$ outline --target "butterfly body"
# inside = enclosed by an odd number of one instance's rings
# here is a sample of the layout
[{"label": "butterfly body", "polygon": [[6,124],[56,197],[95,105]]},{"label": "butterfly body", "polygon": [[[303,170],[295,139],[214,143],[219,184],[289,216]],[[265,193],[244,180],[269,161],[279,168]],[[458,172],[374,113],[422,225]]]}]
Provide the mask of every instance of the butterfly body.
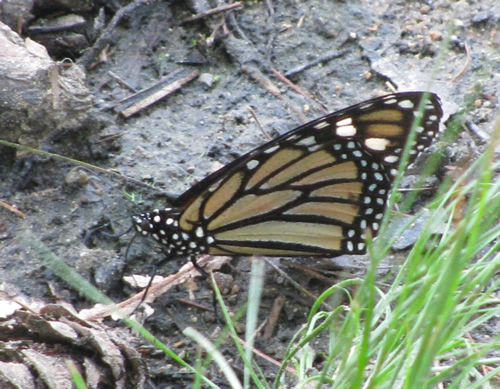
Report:
[{"label": "butterfly body", "polygon": [[414,120],[418,117],[417,137],[410,153],[410,162],[431,143],[438,132],[442,111],[438,96],[429,94],[421,114],[417,110],[424,92],[407,92],[393,94],[373,99],[330,114],[303,125],[247,153],[202,180],[176,199],[169,208],[149,212],[133,217],[133,223],[139,233],[151,236],[164,246],[168,256],[194,256],[204,253],[218,255],[321,256],[336,256],[344,254],[362,254],[366,252],[365,233],[368,229],[376,236],[404,147]]}]

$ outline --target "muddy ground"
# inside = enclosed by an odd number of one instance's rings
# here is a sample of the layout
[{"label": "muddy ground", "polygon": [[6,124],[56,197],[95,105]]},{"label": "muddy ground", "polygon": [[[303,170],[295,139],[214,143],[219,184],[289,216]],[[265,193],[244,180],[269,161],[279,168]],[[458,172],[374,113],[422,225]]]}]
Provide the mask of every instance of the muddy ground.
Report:
[{"label": "muddy ground", "polygon": [[[267,132],[273,137],[323,114],[320,105],[331,111],[392,91],[422,90],[428,87],[442,98],[446,119],[463,111],[465,123],[455,143],[449,145],[441,169],[434,179],[436,184],[447,171],[445,166],[471,163],[488,141],[499,97],[499,6],[489,1],[464,2],[314,1],[246,2],[237,10],[185,23],[180,22],[199,11],[196,3],[153,1],[143,3],[114,29],[106,60],[87,68],[87,84],[93,96],[92,126],[83,131],[53,134],[43,147],[47,150],[121,172],[125,176],[154,185],[156,191],[87,170],[90,181],[83,185],[68,185],[64,180],[73,164],[43,157],[26,157],[2,166],[1,200],[15,205],[27,216],[23,219],[0,207],[0,282],[7,282],[21,293],[51,302],[54,288],[79,309],[94,305],[73,291],[16,238],[26,228],[69,265],[117,302],[136,292],[122,282],[122,275],[149,274],[153,265],[163,258],[159,247],[147,240],[135,239],[126,258],[125,253],[131,234],[115,239],[99,233],[84,239],[90,228],[104,221],[112,221],[109,233],[124,232],[130,225],[130,215],[167,203],[161,192],[181,193],[204,176],[267,140],[248,111],[251,106]],[[169,346],[182,342],[176,350],[192,363],[197,347],[180,333],[187,324],[209,335],[218,328],[211,313],[180,301],[190,297],[185,287],[179,286],[153,303],[155,311],[144,325]],[[270,267],[266,276],[261,318],[266,318],[276,297],[285,296],[284,308],[272,336],[255,347],[279,360],[293,335],[304,322],[312,300],[299,292]],[[163,77],[179,70],[198,71],[204,75],[183,86],[181,90],[126,119],[113,110],[119,101],[134,92],[116,80],[120,78],[136,91],[151,85]],[[149,366],[150,382],[161,387],[187,387],[193,378],[160,353],[142,356]],[[249,258],[235,258],[221,269],[230,277],[228,304],[235,312],[245,303],[249,268]],[[291,277],[316,294],[339,278],[325,282],[284,266]],[[364,258],[332,259],[345,272],[362,276]],[[211,293],[204,281],[196,279],[195,303],[211,309]],[[289,79],[313,97],[312,101],[274,77],[273,70],[289,75]],[[159,271],[164,276],[176,271],[185,259],[180,258],[163,265]],[[230,346],[222,350],[228,358],[235,356],[235,366],[242,366]],[[395,252],[385,262],[386,269],[399,264]],[[276,367],[262,363],[266,376],[273,377]],[[263,77],[269,78],[278,89],[273,93]],[[410,169],[407,185],[412,182]]]}]

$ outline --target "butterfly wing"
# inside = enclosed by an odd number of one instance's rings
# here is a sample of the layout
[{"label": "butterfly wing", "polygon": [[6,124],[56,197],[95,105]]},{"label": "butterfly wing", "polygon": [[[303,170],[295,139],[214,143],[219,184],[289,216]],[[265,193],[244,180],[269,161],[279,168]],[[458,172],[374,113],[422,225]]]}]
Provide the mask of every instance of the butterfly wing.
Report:
[{"label": "butterfly wing", "polygon": [[150,234],[173,253],[197,254],[203,252],[214,254],[280,255],[293,256],[357,254],[365,254],[364,231],[370,229],[375,236],[379,227],[400,157],[414,121],[418,117],[417,136],[410,153],[410,162],[431,143],[438,131],[442,113],[439,98],[430,93],[420,114],[418,108],[424,94],[420,91],[393,94],[369,100],[333,113],[303,125],[249,152],[202,180],[178,198],[171,208],[142,215],[134,220],[137,229],[145,235]]}]

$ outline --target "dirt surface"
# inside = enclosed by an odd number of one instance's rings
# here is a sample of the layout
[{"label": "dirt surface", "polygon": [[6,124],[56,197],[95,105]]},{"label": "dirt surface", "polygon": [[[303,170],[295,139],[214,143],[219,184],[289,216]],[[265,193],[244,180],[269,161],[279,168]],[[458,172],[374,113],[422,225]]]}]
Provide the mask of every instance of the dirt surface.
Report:
[{"label": "dirt surface", "polygon": [[[14,205],[27,216],[23,219],[0,207],[0,282],[7,282],[26,295],[49,301],[54,299],[49,283],[79,309],[92,305],[55,276],[35,253],[27,251],[19,237],[27,229],[54,253],[117,302],[135,292],[122,282],[122,275],[151,273],[152,266],[163,258],[159,247],[149,240],[135,239],[125,259],[130,234],[117,239],[98,234],[84,240],[90,228],[104,221],[113,221],[108,233],[124,232],[130,225],[130,215],[167,203],[159,192],[182,193],[196,181],[245,152],[267,141],[250,114],[250,105],[269,134],[274,137],[323,114],[318,106],[323,105],[330,112],[391,91],[391,85],[399,91],[420,90],[428,87],[442,98],[446,119],[464,111],[464,126],[455,143],[448,146],[443,165],[470,164],[488,141],[498,104],[500,80],[498,56],[500,41],[498,28],[500,6],[490,1],[463,2],[437,1],[430,6],[423,2],[327,2],[314,0],[303,2],[245,2],[243,7],[224,16],[217,15],[186,23],[180,23],[204,6],[197,3],[147,1],[115,27],[106,60],[88,70],[87,81],[94,98],[96,128],[89,128],[87,139],[60,132],[44,145],[50,151],[118,171],[128,177],[154,185],[159,191],[148,190],[131,182],[124,184],[108,175],[84,171],[89,181],[81,185],[64,182],[73,164],[37,156],[24,158],[2,168],[1,200]],[[178,300],[190,298],[186,288],[178,287],[154,303],[155,312],[144,325],[168,345],[184,342],[177,351],[193,363],[197,347],[180,333],[187,324],[209,335],[218,329],[212,315]],[[255,344],[261,351],[279,360],[294,333],[303,324],[312,301],[287,283],[278,272],[268,269],[260,318],[266,318],[276,297],[285,296],[284,308],[272,337]],[[198,69],[203,76],[185,85],[181,90],[125,120],[112,109],[133,91],[117,81],[112,72],[137,91],[151,85],[172,72]],[[144,357],[149,366],[150,382],[160,387],[167,382],[173,387],[187,387],[193,378],[161,354],[153,353]],[[236,312],[245,302],[249,268],[248,258],[238,258],[221,268],[230,278],[226,303]],[[291,277],[316,294],[329,285],[298,270],[285,268]],[[287,77],[314,98],[313,102],[274,77],[273,70],[285,74],[307,64],[313,65]],[[354,275],[362,275],[364,258],[341,258],[332,261]],[[205,282],[196,279],[195,303],[211,308],[211,294]],[[166,263],[159,271],[164,276],[178,270],[183,258]],[[273,93],[259,79],[269,78],[278,91]],[[261,363],[268,377],[275,375],[275,367]],[[394,254],[385,262],[387,267],[398,266]],[[223,350],[227,357],[236,355],[234,348]],[[451,37],[443,54],[444,41],[451,29]],[[217,27],[214,41],[208,39]],[[413,182],[410,170],[407,185]]]}]

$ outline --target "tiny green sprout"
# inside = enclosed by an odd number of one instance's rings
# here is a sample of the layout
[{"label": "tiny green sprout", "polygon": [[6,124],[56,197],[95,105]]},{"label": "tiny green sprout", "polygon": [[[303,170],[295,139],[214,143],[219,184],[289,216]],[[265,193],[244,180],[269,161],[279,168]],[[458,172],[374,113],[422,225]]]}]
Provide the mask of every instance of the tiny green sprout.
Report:
[{"label": "tiny green sprout", "polygon": [[402,193],[398,192],[396,193],[395,194],[395,203],[400,203],[402,201],[403,195]]},{"label": "tiny green sprout", "polygon": [[168,52],[159,52],[158,55],[158,60],[167,59],[171,56],[170,55]]},{"label": "tiny green sprout", "polygon": [[124,196],[128,198],[130,202],[131,202],[134,204],[141,204],[143,203],[143,199],[141,195],[136,195],[136,193],[134,192],[127,192],[127,190],[126,189],[122,189],[122,194],[123,192]]}]

